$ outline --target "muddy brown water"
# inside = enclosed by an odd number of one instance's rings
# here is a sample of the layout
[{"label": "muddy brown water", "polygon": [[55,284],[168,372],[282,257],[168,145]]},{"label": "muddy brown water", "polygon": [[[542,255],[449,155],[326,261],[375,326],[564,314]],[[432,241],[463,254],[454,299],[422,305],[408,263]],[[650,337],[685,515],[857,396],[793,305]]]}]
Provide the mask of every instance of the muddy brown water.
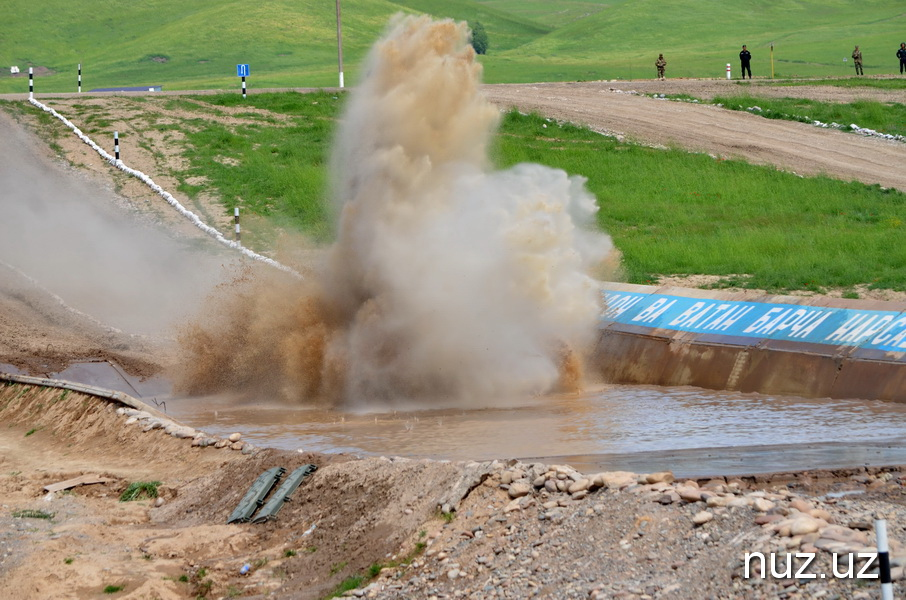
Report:
[{"label": "muddy brown water", "polygon": [[56,377],[120,390],[139,397],[183,423],[221,437],[238,431],[254,445],[292,450],[461,460],[510,459],[568,463],[583,471],[622,470],[645,472],[668,469],[682,477],[761,473],[815,469],[906,464],[906,404],[852,399],[806,398],[677,387],[602,385],[582,394],[477,402],[470,407],[430,407],[414,405],[393,410],[376,407],[352,411],[292,406],[267,398],[173,397],[166,379],[137,380],[105,362],[75,364]]},{"label": "muddy brown water", "polygon": [[[458,460],[519,459],[525,462],[567,463],[584,472],[622,470],[641,472],[672,470],[677,477],[699,477],[906,464],[906,404],[873,400],[808,398],[679,387],[601,385],[581,394],[484,401],[469,407],[428,407],[415,404],[406,407],[341,410],[287,405],[270,398],[206,397],[174,397],[165,378],[139,380],[106,362],[77,363],[52,377],[118,390],[137,397],[183,423],[221,437],[239,431],[245,440],[259,446],[291,450]],[[0,364],[0,370],[15,372],[13,366]]]},{"label": "muddy brown water", "polygon": [[816,399],[722,392],[689,387],[605,386],[580,395],[531,398],[486,408],[415,409],[400,411],[349,412],[280,406],[265,400],[233,404],[221,398],[172,399],[167,408],[178,419],[213,434],[224,435],[237,431],[254,444],[290,449],[459,460],[505,458],[568,463],[583,470],[618,470],[647,471],[671,469],[679,476],[754,473],[906,463],[906,405],[877,401]]}]

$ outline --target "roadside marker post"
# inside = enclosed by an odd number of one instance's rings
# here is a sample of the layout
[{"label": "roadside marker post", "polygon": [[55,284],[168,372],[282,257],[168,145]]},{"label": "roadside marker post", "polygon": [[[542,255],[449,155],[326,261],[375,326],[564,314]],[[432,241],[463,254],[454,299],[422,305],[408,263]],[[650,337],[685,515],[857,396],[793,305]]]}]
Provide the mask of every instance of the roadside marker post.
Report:
[{"label": "roadside marker post", "polygon": [[235,237],[237,244],[241,245],[240,221],[239,220],[239,206],[235,207],[234,208],[235,234]]},{"label": "roadside marker post", "polygon": [[120,155],[119,142],[118,131],[114,131],[114,149],[115,159],[119,164],[120,160]]},{"label": "roadside marker post", "polygon": [[237,76],[241,78],[242,97],[245,99],[246,97],[246,78],[250,73],[249,64],[237,64]]},{"label": "roadside marker post", "polygon": [[878,553],[878,559],[879,577],[881,584],[881,600],[893,600],[891,569],[889,551],[886,520],[882,519],[876,519],[874,524],[876,533]]},{"label": "roadside marker post", "polygon": [[33,67],[29,67],[29,98],[32,99],[34,98],[33,71]]},{"label": "roadside marker post", "polygon": [[726,76],[727,80],[730,80],[731,78],[731,65],[732,64],[728,63],[726,65]]}]

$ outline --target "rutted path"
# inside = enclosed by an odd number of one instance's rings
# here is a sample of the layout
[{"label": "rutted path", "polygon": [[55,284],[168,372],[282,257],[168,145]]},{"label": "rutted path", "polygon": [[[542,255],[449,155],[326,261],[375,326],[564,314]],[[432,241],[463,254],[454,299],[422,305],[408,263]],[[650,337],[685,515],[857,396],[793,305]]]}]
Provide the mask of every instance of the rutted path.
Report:
[{"label": "rutted path", "polygon": [[770,91],[770,95],[822,95],[825,100],[851,101],[857,97],[870,97],[886,101],[906,102],[906,94],[864,89],[855,96],[853,91],[826,87],[776,88],[741,89],[730,82],[682,81],[668,82],[641,81],[635,82],[549,83],[511,85],[486,85],[484,90],[490,100],[502,107],[515,107],[525,112],[536,112],[555,119],[586,125],[598,131],[619,135],[647,144],[670,145],[727,158],[740,158],[756,164],[770,164],[801,175],[823,174],[845,180],[855,180],[906,191],[906,144],[814,127],[803,123],[767,119],[743,112],[726,110],[710,105],[665,101],[626,92],[688,94],[699,97],[711,97],[718,93],[733,95],[745,92],[760,94]]}]

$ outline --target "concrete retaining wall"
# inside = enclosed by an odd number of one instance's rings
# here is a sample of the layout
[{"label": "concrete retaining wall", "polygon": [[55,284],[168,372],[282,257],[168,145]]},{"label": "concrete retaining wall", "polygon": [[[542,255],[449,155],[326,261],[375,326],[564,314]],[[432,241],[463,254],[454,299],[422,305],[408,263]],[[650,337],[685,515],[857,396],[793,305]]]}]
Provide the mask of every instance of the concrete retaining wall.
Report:
[{"label": "concrete retaining wall", "polygon": [[906,402],[906,302],[891,302],[779,296],[752,297],[741,293],[607,283],[603,289],[606,305],[594,361],[608,382],[675,386],[688,385],[712,389],[810,397],[880,399]]}]

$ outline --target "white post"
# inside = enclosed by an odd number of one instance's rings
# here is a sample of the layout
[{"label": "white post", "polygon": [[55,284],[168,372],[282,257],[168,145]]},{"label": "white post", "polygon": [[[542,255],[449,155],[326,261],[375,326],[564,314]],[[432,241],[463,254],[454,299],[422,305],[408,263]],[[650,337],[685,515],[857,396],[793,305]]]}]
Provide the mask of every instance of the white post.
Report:
[{"label": "white post", "polygon": [[34,98],[33,74],[33,68],[29,66],[29,98],[32,99]]},{"label": "white post", "polygon": [[78,93],[81,93],[82,81],[81,63],[79,63],[78,66]]},{"label": "white post", "polygon": [[118,131],[114,131],[114,140],[115,160],[119,163],[120,161],[120,153],[119,144]]},{"label": "white post", "polygon": [[340,0],[336,0],[337,37],[338,53],[339,81],[339,87],[344,89],[344,72],[343,63],[342,44],[341,21],[341,7]]},{"label": "white post", "polygon": [[242,79],[242,96],[245,100],[246,96],[246,77],[244,76],[240,79]]},{"label": "white post", "polygon": [[728,63],[726,65],[726,77],[729,81],[731,78],[731,65],[732,64]]},{"label": "white post", "polygon": [[881,585],[881,596],[882,600],[893,600],[892,583],[886,520],[882,519],[876,519],[875,524],[878,552],[878,558],[879,574]]},{"label": "white post", "polygon": [[240,227],[239,216],[239,208],[238,206],[234,208],[235,233],[236,242],[241,245]]}]

